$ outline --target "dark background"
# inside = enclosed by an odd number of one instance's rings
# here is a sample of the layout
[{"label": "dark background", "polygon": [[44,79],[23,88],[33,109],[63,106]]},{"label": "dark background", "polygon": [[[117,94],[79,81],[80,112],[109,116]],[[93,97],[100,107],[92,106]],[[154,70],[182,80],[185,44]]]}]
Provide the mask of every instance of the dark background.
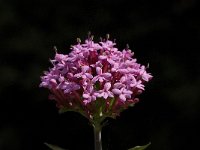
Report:
[{"label": "dark background", "polygon": [[200,137],[199,129],[200,125],[199,121],[200,117],[200,93],[199,89],[200,83],[200,63],[199,54],[200,28],[198,0],[176,0],[172,1],[168,0],[157,1],[139,0],[130,1],[120,0],[111,1],[105,0],[83,0],[60,1],[52,0],[0,0],[0,150],[45,150],[49,149],[42,143],[46,142],[59,145],[70,150],[93,150],[93,135],[92,128],[86,119],[75,113],[58,114],[54,102],[48,100],[48,91],[38,87],[40,80],[43,71],[48,69],[50,65],[49,58],[53,58],[54,54],[53,46],[56,45],[59,52],[67,54],[71,44],[75,44],[77,36],[83,39],[87,36],[87,32],[91,30],[94,35],[97,42],[100,36],[110,33],[112,39],[116,38],[117,46],[121,49],[125,47],[126,43],[129,43],[131,49],[134,51],[139,63],[145,64],[150,63],[150,71],[154,76],[153,80],[147,85],[146,90],[140,97],[141,101],[134,107],[123,112],[117,120],[110,120],[110,122],[103,130],[103,145],[105,150],[126,150],[133,146],[146,144],[150,141],[152,143],[148,150],[185,150],[198,149]]}]

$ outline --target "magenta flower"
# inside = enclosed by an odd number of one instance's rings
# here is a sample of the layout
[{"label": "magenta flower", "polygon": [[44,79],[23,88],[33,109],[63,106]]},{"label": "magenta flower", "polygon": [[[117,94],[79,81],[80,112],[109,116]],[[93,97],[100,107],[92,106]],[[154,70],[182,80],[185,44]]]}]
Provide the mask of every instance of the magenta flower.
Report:
[{"label": "magenta flower", "polygon": [[83,97],[84,101],[83,99],[84,104],[87,104],[91,102],[96,100],[96,96],[94,92],[93,86],[92,85],[88,85],[85,89],[84,94],[83,92]]},{"label": "magenta flower", "polygon": [[108,82],[104,84],[104,88],[103,89],[98,91],[99,92],[96,92],[97,97],[103,97],[105,100],[109,97],[113,98],[114,96],[112,92],[110,91],[111,85],[111,84],[112,83]]},{"label": "magenta flower", "polygon": [[115,48],[116,43],[108,39],[104,40],[96,44],[91,36],[82,44],[79,38],[77,44],[71,47],[71,52],[67,55],[56,53],[55,58],[51,62],[53,67],[41,77],[42,82],[39,86],[47,88],[51,91],[50,98],[55,100],[58,108],[62,111],[65,110],[71,110],[79,112],[86,117],[92,122],[97,118],[102,121],[105,117],[116,117],[122,111],[128,107],[134,105],[138,100],[138,95],[141,94],[145,87],[145,83],[149,81],[152,77],[152,75],[146,71],[146,67],[137,63],[136,59],[132,57],[135,55],[131,50],[127,48],[121,51],[120,52],[116,46]]},{"label": "magenta flower", "polygon": [[111,73],[107,73],[106,71],[106,73],[102,73],[102,68],[98,67],[96,67],[96,73],[97,75],[91,80],[95,83],[97,81],[101,82],[105,81],[109,81],[110,77],[112,76]]}]

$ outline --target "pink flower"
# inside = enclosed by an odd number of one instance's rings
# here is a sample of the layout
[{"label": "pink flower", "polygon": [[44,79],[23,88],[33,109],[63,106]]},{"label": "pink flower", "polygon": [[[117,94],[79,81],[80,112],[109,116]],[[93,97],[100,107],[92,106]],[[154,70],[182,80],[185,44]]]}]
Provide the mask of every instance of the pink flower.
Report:
[{"label": "pink flower", "polygon": [[112,90],[113,93],[120,96],[119,97],[120,100],[125,102],[127,98],[131,99],[131,95],[133,92],[129,90],[127,90],[127,89],[123,87],[124,88],[118,89],[116,88]]},{"label": "pink flower", "polygon": [[89,73],[87,72],[90,70],[89,66],[82,66],[81,69],[81,73],[78,73],[73,76],[79,78],[80,78],[80,77],[84,79],[88,78],[91,79],[94,77]]},{"label": "pink flower", "polygon": [[87,104],[95,100],[96,100],[96,95],[94,94],[94,90],[92,85],[88,85],[83,94],[83,97],[84,101],[82,101],[86,104]]},{"label": "pink flower", "polygon": [[115,45],[117,44],[112,41],[108,40],[104,41],[106,42],[100,42],[101,45],[104,50],[111,50],[112,49],[114,45]]},{"label": "pink flower", "polygon": [[92,80],[93,82],[100,81],[98,82],[108,81],[109,79],[112,75],[109,73],[102,73],[102,68],[98,67],[96,67],[96,70],[97,76],[95,76]]},{"label": "pink flower", "polygon": [[99,115],[99,110],[104,116],[114,117],[120,114],[120,112],[138,101],[138,96],[145,88],[145,83],[149,81],[153,76],[147,72],[146,67],[138,63],[137,62],[136,58],[133,58],[134,54],[131,50],[127,48],[120,52],[116,46],[115,48],[116,43],[110,40],[108,36],[106,40],[102,40],[99,44],[93,41],[93,37],[89,36],[82,45],[79,39],[77,44],[72,46],[71,51],[68,55],[55,53],[55,59],[50,60],[53,66],[47,71],[44,74],[41,78],[41,82],[40,87],[48,88],[51,92],[50,97],[55,100],[59,109],[65,108],[79,112],[91,120],[95,116]]},{"label": "pink flower", "polygon": [[98,91],[97,93],[96,91],[96,96],[99,97],[104,97],[102,98],[107,99],[109,97],[113,98],[114,96],[112,92],[110,91],[111,85],[111,84],[112,83],[108,82],[104,84],[104,88],[103,89]]}]

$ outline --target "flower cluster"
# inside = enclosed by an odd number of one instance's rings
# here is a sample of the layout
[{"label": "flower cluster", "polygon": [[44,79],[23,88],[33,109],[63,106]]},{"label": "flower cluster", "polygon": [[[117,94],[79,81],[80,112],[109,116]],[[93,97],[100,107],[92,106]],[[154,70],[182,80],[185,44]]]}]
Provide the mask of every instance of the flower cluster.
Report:
[{"label": "flower cluster", "polygon": [[59,109],[64,110],[76,111],[79,112],[88,118],[93,119],[96,117],[116,117],[123,110],[130,106],[134,105],[139,99],[136,97],[144,91],[144,83],[149,81],[152,77],[149,73],[146,72],[146,67],[137,63],[135,58],[133,58],[133,52],[128,47],[120,52],[115,46],[117,44],[107,38],[98,43],[94,43],[92,35],[85,40],[85,43],[81,43],[80,39],[77,39],[78,43],[72,46],[71,51],[68,55],[60,54],[56,52],[54,60],[50,60],[53,65],[41,78],[42,82],[39,86],[47,88],[51,91],[50,98],[55,100]]}]

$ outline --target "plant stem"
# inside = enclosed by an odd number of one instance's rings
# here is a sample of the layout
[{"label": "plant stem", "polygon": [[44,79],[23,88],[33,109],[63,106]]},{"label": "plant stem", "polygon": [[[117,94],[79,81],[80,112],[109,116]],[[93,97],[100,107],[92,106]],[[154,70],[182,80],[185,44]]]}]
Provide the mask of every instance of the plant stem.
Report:
[{"label": "plant stem", "polygon": [[94,140],[95,144],[94,142],[95,146],[95,150],[102,150],[102,145],[101,134],[101,130],[102,128],[100,124],[95,124],[94,127]]}]

